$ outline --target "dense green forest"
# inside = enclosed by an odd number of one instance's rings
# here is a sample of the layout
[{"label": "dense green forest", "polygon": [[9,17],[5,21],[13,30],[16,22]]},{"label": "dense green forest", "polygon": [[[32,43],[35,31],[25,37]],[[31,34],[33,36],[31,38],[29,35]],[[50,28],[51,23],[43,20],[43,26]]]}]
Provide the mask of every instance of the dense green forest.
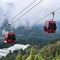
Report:
[{"label": "dense green forest", "polygon": [[39,48],[40,47],[36,45],[32,45],[27,48],[24,50],[20,49],[19,51],[17,50],[12,53],[10,52],[6,57],[2,57],[0,60],[60,60],[60,41],[57,41],[55,42],[51,44],[51,43]]}]

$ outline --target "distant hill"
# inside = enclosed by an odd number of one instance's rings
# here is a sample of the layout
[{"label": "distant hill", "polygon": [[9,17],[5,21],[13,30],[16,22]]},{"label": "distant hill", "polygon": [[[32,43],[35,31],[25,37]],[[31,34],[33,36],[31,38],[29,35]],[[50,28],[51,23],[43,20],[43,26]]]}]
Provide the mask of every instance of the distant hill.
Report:
[{"label": "distant hill", "polygon": [[43,30],[43,26],[39,25],[36,25],[28,29],[27,29],[24,27],[19,27],[16,29],[16,33],[18,36],[17,37],[21,39],[27,39],[28,40],[30,38],[38,38],[40,40],[51,38],[49,39],[55,39],[60,37],[60,28],[58,28],[59,27],[59,23],[58,25],[57,29],[56,33],[52,34],[46,34]]},{"label": "distant hill", "polygon": [[[41,44],[45,43],[43,44],[51,43],[55,42],[58,38],[59,41],[60,37],[60,27],[59,29],[60,25],[60,22],[57,22],[57,29],[56,33],[52,34],[48,34],[44,33],[43,26],[41,25],[35,25],[30,28],[24,27],[26,26],[21,26],[17,28],[11,28],[16,34],[16,41],[20,41],[15,43],[24,43],[28,44],[26,43],[35,44]],[[5,31],[6,29],[8,31],[7,27],[9,26],[6,26],[2,25],[0,28],[2,32],[2,30],[5,26]],[[9,22],[7,21],[5,22],[3,23],[5,24]]]}]

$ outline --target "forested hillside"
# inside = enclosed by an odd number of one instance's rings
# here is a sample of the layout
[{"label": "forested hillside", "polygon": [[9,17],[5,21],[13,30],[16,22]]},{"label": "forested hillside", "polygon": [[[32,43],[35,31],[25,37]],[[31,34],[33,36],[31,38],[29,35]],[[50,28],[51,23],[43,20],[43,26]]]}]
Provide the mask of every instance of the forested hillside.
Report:
[{"label": "forested hillside", "polygon": [[[43,48],[38,48],[38,46],[34,45],[33,47],[31,44],[31,46],[24,50],[20,49],[19,51],[17,50],[18,51],[14,51],[14,53],[12,53],[10,52],[6,57],[2,57],[0,60],[11,60],[15,59],[13,60],[60,60],[60,41],[56,41],[58,42],[52,44],[48,44],[42,47]],[[12,58],[13,58],[13,59],[12,59]]]}]

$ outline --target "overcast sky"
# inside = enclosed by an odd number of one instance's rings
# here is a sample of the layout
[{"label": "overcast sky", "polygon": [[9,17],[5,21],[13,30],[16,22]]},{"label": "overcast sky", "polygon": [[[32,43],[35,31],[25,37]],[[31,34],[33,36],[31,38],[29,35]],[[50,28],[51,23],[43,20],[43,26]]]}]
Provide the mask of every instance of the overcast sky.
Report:
[{"label": "overcast sky", "polygon": [[[60,7],[60,0],[43,0],[41,3],[30,11],[24,16],[15,23],[12,25],[16,25],[16,26],[20,25],[24,24],[22,25],[27,25],[27,22],[31,27],[32,24],[39,20],[43,17],[46,16],[46,15]],[[0,0],[0,10],[1,12],[2,10],[2,14],[0,11],[0,18],[1,20],[0,21],[2,21],[3,22],[5,17],[7,17],[5,15],[6,13],[9,18],[8,20],[9,20],[13,17],[19,12],[22,10],[32,2],[35,0]],[[59,10],[55,12],[55,16],[54,20],[57,21],[59,21],[60,19],[60,10]],[[37,0],[35,3],[22,13],[13,20],[13,22],[19,17],[23,14],[33,6],[41,0]],[[49,16],[38,22],[36,23],[40,23],[43,22],[47,20],[50,20],[52,17],[52,15]],[[1,18],[2,16],[4,18]]]}]

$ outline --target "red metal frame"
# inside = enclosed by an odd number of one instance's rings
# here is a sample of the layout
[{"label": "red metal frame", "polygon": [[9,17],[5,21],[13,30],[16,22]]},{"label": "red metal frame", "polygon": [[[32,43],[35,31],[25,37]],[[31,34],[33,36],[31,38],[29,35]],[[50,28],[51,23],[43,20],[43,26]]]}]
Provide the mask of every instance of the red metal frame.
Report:
[{"label": "red metal frame", "polygon": [[[49,26],[51,24],[56,24],[56,22],[54,21],[46,21],[45,25],[46,24],[44,27],[44,32],[47,33],[55,33],[56,29],[50,29]],[[47,25],[47,26],[46,27],[46,25]],[[51,27],[52,27],[52,26],[51,25]]]},{"label": "red metal frame", "polygon": [[13,32],[6,32],[4,36],[4,43],[14,43],[15,41],[16,40],[8,39],[7,39],[9,34],[11,34],[15,35],[15,33]]}]

